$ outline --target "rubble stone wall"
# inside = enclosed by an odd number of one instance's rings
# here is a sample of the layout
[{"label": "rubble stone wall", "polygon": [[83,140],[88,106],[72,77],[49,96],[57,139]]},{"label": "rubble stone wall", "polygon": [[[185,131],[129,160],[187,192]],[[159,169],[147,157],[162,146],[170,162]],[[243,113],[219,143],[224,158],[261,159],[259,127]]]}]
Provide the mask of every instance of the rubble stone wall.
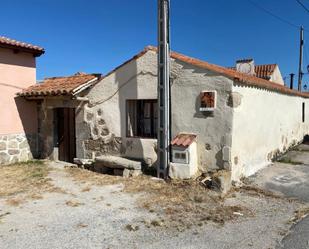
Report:
[{"label": "rubble stone wall", "polygon": [[10,164],[14,163],[27,161],[37,157],[37,135],[35,134],[10,134],[8,135],[0,135],[0,163],[1,165],[6,164]]}]

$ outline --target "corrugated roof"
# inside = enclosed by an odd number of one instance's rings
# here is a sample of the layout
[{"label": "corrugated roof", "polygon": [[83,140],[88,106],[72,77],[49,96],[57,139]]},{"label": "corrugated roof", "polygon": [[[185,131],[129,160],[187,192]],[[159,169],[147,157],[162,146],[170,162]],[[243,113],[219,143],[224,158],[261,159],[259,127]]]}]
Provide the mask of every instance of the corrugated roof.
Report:
[{"label": "corrugated roof", "polygon": [[20,96],[34,96],[32,97],[41,96],[45,96],[52,95],[50,96],[63,95],[71,95],[79,89],[85,85],[85,87],[90,86],[97,82],[101,75],[95,74],[90,74],[78,73],[74,75],[66,77],[59,77],[47,78],[43,80],[43,82],[37,84],[30,87],[17,94]]},{"label": "corrugated roof", "polygon": [[171,145],[177,146],[186,147],[190,146],[195,140],[197,136],[198,135],[192,134],[180,133],[171,141]]},{"label": "corrugated roof", "polygon": [[12,39],[2,36],[0,36],[0,47],[5,48],[16,49],[21,50],[27,52],[33,53],[35,56],[39,56],[45,52],[44,48],[38,46],[23,42]]}]

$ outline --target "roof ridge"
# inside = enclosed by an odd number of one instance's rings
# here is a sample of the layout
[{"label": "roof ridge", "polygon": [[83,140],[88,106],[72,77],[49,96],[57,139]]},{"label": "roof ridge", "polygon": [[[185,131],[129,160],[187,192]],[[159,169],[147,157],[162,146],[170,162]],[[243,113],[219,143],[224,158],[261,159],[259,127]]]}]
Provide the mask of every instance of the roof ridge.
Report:
[{"label": "roof ridge", "polygon": [[[22,49],[27,52],[31,52],[39,56],[45,52],[44,48],[34,44],[28,43],[21,41],[16,40],[5,36],[0,36],[0,47],[11,48],[19,48],[21,51]],[[1,45],[2,43],[2,47]]]}]

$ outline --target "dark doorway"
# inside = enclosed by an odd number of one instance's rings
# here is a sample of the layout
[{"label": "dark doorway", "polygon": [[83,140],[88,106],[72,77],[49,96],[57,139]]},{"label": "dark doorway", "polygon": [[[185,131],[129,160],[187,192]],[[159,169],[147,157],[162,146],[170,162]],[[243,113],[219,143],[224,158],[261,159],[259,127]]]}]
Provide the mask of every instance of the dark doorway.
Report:
[{"label": "dark doorway", "polygon": [[73,160],[76,156],[76,151],[75,147],[76,143],[75,134],[75,109],[73,108],[58,108],[55,110],[56,118],[55,122],[56,120],[55,126],[57,130],[56,139],[57,137],[57,144],[59,156],[58,156],[60,161],[71,162],[73,162]]}]

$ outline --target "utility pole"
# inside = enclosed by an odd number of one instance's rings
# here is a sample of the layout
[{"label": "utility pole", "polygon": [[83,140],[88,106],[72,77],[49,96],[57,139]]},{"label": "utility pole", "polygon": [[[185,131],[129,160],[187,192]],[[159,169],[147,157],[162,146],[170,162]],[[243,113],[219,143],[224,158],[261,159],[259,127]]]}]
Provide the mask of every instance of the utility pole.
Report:
[{"label": "utility pole", "polygon": [[302,91],[302,80],[303,74],[302,70],[303,58],[303,54],[304,38],[304,30],[303,26],[301,26],[300,31],[300,47],[299,64],[298,81],[298,91]]},{"label": "utility pole", "polygon": [[170,16],[170,0],[158,0],[158,108],[158,147],[158,157],[157,176],[160,178],[167,178],[168,174],[168,169],[170,161],[170,93]]},{"label": "utility pole", "polygon": [[293,89],[294,79],[294,75],[296,74],[292,73],[290,75],[290,89]]}]

